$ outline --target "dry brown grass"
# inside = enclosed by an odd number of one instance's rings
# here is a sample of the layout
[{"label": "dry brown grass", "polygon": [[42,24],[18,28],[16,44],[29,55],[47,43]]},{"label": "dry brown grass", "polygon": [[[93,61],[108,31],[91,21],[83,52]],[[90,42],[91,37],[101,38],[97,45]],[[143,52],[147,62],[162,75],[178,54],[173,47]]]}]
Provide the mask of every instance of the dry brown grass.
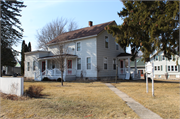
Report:
[{"label": "dry brown grass", "polygon": [[170,119],[180,118],[180,86],[179,81],[175,80],[174,81],[166,80],[155,80],[154,87],[155,97],[152,97],[152,86],[150,81],[149,84],[149,93],[146,93],[146,86],[145,81],[141,80],[142,81],[124,82],[119,83],[115,84],[112,85],[114,85],[120,90],[128,95],[143,105],[147,108],[151,110],[159,115],[163,118],[168,119],[172,118]]},{"label": "dry brown grass", "polygon": [[1,98],[1,113],[0,117],[11,118],[139,118],[138,115],[129,108],[123,100],[122,100],[103,83],[98,82],[84,83],[70,83],[64,82],[64,86],[62,87],[61,87],[59,82],[25,82],[24,84],[26,89],[31,85],[41,85],[45,88],[42,93],[47,96],[45,96],[41,98],[33,98],[28,100],[22,101],[18,101],[6,100]]}]

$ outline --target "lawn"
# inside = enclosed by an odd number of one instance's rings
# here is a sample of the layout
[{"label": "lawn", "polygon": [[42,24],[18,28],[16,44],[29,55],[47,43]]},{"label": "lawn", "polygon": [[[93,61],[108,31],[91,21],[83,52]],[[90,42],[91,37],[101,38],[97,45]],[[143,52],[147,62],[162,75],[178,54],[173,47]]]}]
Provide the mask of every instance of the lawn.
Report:
[{"label": "lawn", "polygon": [[119,83],[115,84],[113,83],[114,86],[131,97],[135,100],[143,105],[147,108],[151,110],[159,115],[163,118],[170,119],[180,118],[180,85],[179,81],[161,80],[155,80],[154,87],[155,97],[152,97],[152,86],[150,81],[149,84],[149,93],[146,93],[146,87],[145,80],[140,80],[142,81],[123,81]]},{"label": "lawn", "polygon": [[72,83],[64,82],[64,86],[62,87],[61,87],[59,82],[25,82],[24,85],[26,90],[30,85],[41,85],[45,87],[45,88],[42,93],[45,95],[41,98],[34,98],[22,101],[23,100],[16,101],[8,100],[0,98],[1,100],[1,112],[0,117],[9,118],[139,118],[137,114],[136,113],[132,111],[132,109],[127,106],[126,103],[107,87],[104,83],[99,82],[83,83]]}]

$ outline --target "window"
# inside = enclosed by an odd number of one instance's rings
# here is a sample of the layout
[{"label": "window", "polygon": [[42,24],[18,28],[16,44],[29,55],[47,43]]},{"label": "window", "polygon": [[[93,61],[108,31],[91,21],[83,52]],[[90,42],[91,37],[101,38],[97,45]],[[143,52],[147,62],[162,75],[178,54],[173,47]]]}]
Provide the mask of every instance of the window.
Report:
[{"label": "window", "polygon": [[105,48],[108,48],[108,44],[109,40],[108,41],[108,36],[105,36]]},{"label": "window", "polygon": [[158,61],[158,56],[157,57],[156,55],[155,60]]},{"label": "window", "polygon": [[116,70],[116,59],[113,59],[113,69]]},{"label": "window", "polygon": [[165,56],[163,54],[162,59],[163,60],[165,60]]},{"label": "window", "polygon": [[87,69],[91,69],[91,58],[89,57],[87,57]]},{"label": "window", "polygon": [[157,70],[157,66],[155,66],[155,70]]},{"label": "window", "polygon": [[177,69],[177,66],[175,66],[175,71],[179,71]]},{"label": "window", "polygon": [[161,71],[163,71],[163,66],[161,64]]},{"label": "window", "polygon": [[175,56],[173,54],[173,62],[175,60]]},{"label": "window", "polygon": [[27,71],[30,71],[30,62],[27,62]]},{"label": "window", "polygon": [[78,42],[77,45],[77,51],[80,51],[80,42]]},{"label": "window", "polygon": [[35,61],[33,61],[33,71],[35,71]]},{"label": "window", "polygon": [[168,66],[168,71],[170,71],[170,66]]},{"label": "window", "polygon": [[171,71],[174,71],[174,66],[171,66]]},{"label": "window", "polygon": [[160,70],[160,66],[158,66],[158,70]]},{"label": "window", "polygon": [[77,58],[77,70],[81,70],[81,58]]},{"label": "window", "polygon": [[116,50],[119,50],[119,46],[117,42],[116,45]]},{"label": "window", "polygon": [[107,57],[104,57],[104,69],[107,69]]}]

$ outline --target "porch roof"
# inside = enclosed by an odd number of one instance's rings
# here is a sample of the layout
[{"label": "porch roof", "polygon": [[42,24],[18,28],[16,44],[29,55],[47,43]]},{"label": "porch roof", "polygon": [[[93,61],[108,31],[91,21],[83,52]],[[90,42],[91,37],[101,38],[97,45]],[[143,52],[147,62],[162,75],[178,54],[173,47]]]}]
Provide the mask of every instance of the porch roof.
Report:
[{"label": "porch roof", "polygon": [[76,58],[77,56],[78,55],[67,54],[63,54],[61,55],[56,55],[50,56],[46,56],[38,58],[38,60],[51,59],[52,59],[59,56],[64,56],[68,58]]},{"label": "porch roof", "polygon": [[121,53],[118,55],[117,56],[118,59],[123,58],[131,58],[133,56],[131,54],[127,53]]}]

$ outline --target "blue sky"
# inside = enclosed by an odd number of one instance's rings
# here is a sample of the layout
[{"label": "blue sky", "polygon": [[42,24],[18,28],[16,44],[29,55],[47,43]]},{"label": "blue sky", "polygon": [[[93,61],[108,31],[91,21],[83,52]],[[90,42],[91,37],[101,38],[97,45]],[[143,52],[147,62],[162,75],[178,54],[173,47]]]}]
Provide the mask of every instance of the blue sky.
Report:
[{"label": "blue sky", "polygon": [[[23,36],[24,36],[22,40],[25,40],[26,43],[31,42],[32,50],[38,50],[37,45],[36,32],[48,23],[58,18],[62,17],[68,19],[72,19],[77,22],[79,28],[87,27],[88,25],[88,21],[93,21],[93,25],[94,25],[111,21],[115,20],[117,24],[121,24],[123,21],[116,13],[123,9],[123,4],[121,1],[117,0],[24,0],[24,5],[27,5],[27,7],[22,9],[21,15],[23,16],[19,18],[19,19],[21,23],[24,30]],[[16,50],[21,51],[21,41],[17,46],[18,47],[13,46]]]}]

